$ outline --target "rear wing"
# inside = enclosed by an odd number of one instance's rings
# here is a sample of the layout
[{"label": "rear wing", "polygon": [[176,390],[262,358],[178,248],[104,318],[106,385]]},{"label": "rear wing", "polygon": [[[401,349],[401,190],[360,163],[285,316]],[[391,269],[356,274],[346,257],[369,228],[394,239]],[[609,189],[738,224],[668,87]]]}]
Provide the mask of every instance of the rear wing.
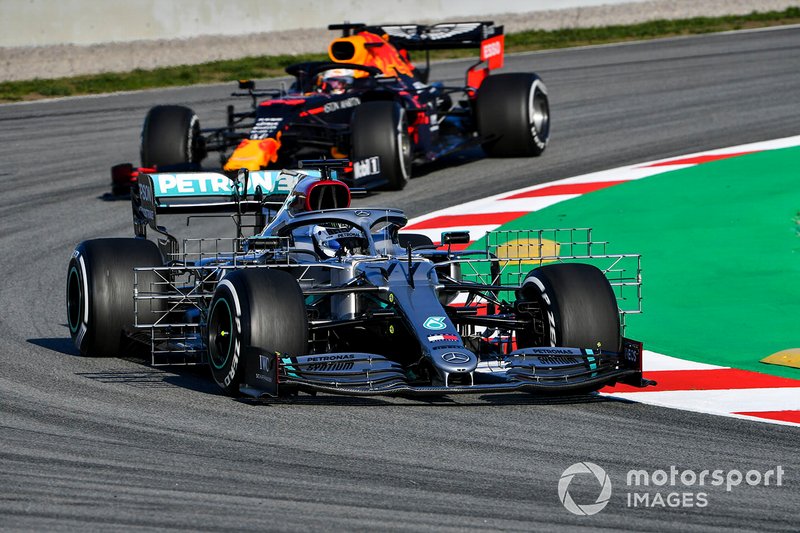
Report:
[{"label": "rear wing", "polygon": [[131,196],[134,231],[137,237],[146,238],[148,228],[161,235],[159,243],[164,253],[177,253],[177,241],[158,221],[158,214],[230,213],[234,216],[237,226],[237,236],[241,236],[241,214],[253,213],[262,217],[265,210],[282,202],[289,194],[300,179],[306,176],[320,176],[320,170],[278,170],[272,171],[243,171],[234,179],[223,174],[209,172],[143,173],[138,176],[138,186],[132,189]]},{"label": "rear wing", "polygon": [[358,30],[388,36],[388,41],[397,48],[411,50],[425,50],[479,48],[485,40],[503,36],[503,26],[496,26],[490,21],[474,21],[472,22],[452,22],[429,25],[414,24],[362,26]]}]

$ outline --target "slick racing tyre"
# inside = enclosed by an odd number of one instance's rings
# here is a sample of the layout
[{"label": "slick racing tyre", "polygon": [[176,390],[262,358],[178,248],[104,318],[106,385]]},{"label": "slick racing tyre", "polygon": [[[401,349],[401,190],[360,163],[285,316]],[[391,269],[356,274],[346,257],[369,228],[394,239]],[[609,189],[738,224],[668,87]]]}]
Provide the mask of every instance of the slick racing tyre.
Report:
[{"label": "slick racing tyre", "polygon": [[239,385],[243,382],[246,363],[242,353],[246,347],[253,347],[268,353],[299,355],[307,353],[308,335],[308,324],[303,294],[295,278],[286,272],[270,269],[244,269],[230,272],[218,284],[209,308],[207,342],[210,369],[216,383],[230,396],[239,396]]},{"label": "slick racing tyre", "polygon": [[534,73],[508,73],[488,76],[482,83],[478,91],[476,106],[477,122],[479,134],[487,140],[483,145],[484,150],[490,157],[512,157],[539,156],[545,149],[549,140],[550,126],[550,115],[547,91],[543,81]]},{"label": "slick racing tyre", "polygon": [[364,178],[368,179],[372,173],[377,173],[378,169],[367,160],[373,157],[378,157],[380,175],[387,181],[387,188],[393,190],[403,189],[411,177],[412,149],[405,109],[395,102],[386,101],[365,102],[355,109],[351,120],[352,150],[352,157],[356,179]]},{"label": "slick racing tyre", "polygon": [[173,105],[159,105],[150,109],[144,121],[141,137],[141,161],[143,167],[187,167],[194,164],[198,164],[205,156],[204,142],[201,136],[199,120],[196,114],[190,109],[186,107]]},{"label": "slick racing tyre", "polygon": [[523,302],[533,315],[531,327],[517,332],[517,344],[519,348],[534,346],[554,346],[619,351],[621,346],[620,324],[617,302],[611,286],[602,272],[592,265],[573,263],[564,263],[543,266],[535,269],[526,276],[517,294],[518,303]]},{"label": "slick racing tyre", "polygon": [[[161,300],[140,300],[136,308],[134,304],[134,267],[156,267],[164,265],[161,255],[155,243],[143,239],[125,238],[110,238],[84,241],[77,246],[70,260],[67,272],[66,301],[68,325],[73,342],[83,356],[117,356],[125,346],[124,328],[133,326],[138,320],[138,324],[151,324],[161,316]],[[137,272],[139,294],[162,292],[164,286],[159,275],[151,272]]]}]

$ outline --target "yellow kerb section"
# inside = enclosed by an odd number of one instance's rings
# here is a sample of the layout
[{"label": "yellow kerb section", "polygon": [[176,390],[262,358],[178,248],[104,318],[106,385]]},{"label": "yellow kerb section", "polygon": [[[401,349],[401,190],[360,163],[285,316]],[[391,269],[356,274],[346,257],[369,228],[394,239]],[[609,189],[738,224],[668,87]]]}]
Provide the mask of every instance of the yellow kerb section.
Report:
[{"label": "yellow kerb section", "polygon": [[[545,239],[540,240],[532,239],[517,239],[498,246],[495,252],[498,258],[503,259],[515,260],[523,258],[520,264],[535,265],[554,261],[559,253],[560,246],[557,242]],[[548,258],[543,260],[540,258]]]},{"label": "yellow kerb section", "polygon": [[780,351],[761,360],[762,363],[791,367],[800,369],[800,348],[793,348]]}]

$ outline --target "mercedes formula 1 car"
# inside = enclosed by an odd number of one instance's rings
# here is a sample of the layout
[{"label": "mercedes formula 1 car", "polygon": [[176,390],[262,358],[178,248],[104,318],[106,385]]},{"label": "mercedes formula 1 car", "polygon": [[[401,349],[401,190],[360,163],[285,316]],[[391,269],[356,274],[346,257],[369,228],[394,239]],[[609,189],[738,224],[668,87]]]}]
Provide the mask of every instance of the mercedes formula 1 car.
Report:
[{"label": "mercedes formula 1 car", "polygon": [[[209,152],[217,152],[223,172],[234,173],[243,168],[251,171],[292,166],[304,158],[349,158],[353,163],[340,176],[359,187],[403,188],[411,176],[413,165],[432,161],[461,148],[481,145],[488,155],[500,157],[541,155],[549,139],[549,107],[546,86],[535,73],[489,74],[503,65],[504,29],[489,22],[462,22],[426,26],[417,24],[368,26],[363,24],[331,25],[329,29],[342,29],[343,36],[332,41],[328,50],[330,61],[298,63],[285,69],[295,79],[288,90],[256,90],[253,81],[241,81],[233,96],[251,97],[252,108],[239,113],[228,105],[227,125],[202,130],[197,115],[186,106],[162,105],[152,108],[145,118],[141,138],[141,166],[160,171],[196,170]],[[454,86],[428,82],[430,49],[480,48],[480,61],[468,68],[464,85]],[[112,169],[112,184],[116,193],[125,192],[135,178],[133,166],[123,164]],[[411,62],[409,52],[425,51],[427,67],[417,67]]]},{"label": "mercedes formula 1 car", "polygon": [[[585,392],[616,382],[645,386],[642,376],[642,344],[623,337],[619,309],[633,303],[628,312],[639,312],[641,300],[639,255],[607,255],[604,243],[592,241],[590,230],[498,231],[483,236],[484,248],[455,250],[471,239],[467,232],[444,232],[438,245],[425,235],[401,233],[407,217],[395,208],[350,208],[351,190],[335,176],[348,162],[315,161],[316,169],[240,172],[233,180],[219,173],[143,173],[132,195],[135,238],[95,239],[78,244],[68,264],[66,297],[67,321],[75,346],[84,355],[116,356],[138,343],[148,351],[153,364],[207,364],[216,383],[229,395],[274,396],[322,392],[355,395],[425,395],[514,391]],[[165,213],[201,213],[233,218],[236,237],[179,240],[158,223]],[[258,227],[247,237],[244,228]]]}]

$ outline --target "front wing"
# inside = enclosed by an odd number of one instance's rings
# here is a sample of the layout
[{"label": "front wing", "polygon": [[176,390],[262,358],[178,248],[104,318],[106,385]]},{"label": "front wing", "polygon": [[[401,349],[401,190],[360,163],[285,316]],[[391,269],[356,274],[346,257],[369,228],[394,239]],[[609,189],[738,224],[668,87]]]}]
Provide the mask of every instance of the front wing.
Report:
[{"label": "front wing", "polygon": [[515,351],[498,359],[481,362],[472,374],[472,383],[445,386],[415,382],[401,365],[380,355],[365,353],[332,353],[320,355],[289,356],[272,353],[265,353],[257,348],[248,348],[245,384],[241,388],[242,393],[255,397],[267,396],[278,397],[282,392],[295,390],[357,396],[421,396],[463,394],[481,394],[517,391],[566,394],[593,390],[618,382],[640,387],[656,384],[642,377],[642,344],[624,338],[622,353],[570,348],[527,348]]}]

